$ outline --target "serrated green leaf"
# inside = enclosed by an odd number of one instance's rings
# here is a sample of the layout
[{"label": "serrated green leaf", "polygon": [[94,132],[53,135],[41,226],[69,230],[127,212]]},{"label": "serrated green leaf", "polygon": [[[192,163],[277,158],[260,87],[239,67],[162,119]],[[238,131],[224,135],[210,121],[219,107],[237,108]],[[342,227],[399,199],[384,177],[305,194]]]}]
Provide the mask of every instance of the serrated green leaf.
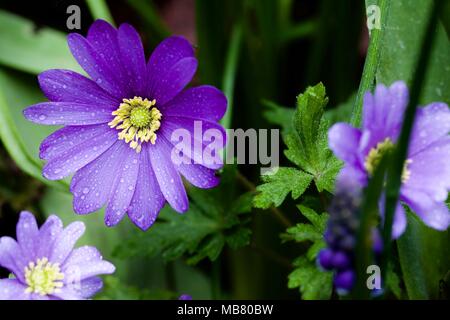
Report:
[{"label": "serrated green leaf", "polygon": [[313,210],[307,207],[302,205],[298,205],[297,207],[301,212],[303,216],[304,216],[310,221],[320,234],[323,234],[326,228],[327,223],[328,219],[328,214],[324,213],[320,214],[318,214]]},{"label": "serrated green leaf", "polygon": [[291,193],[293,199],[297,199],[300,195],[304,193],[312,180],[312,176],[309,174],[297,169],[293,168],[279,167],[275,173],[262,175],[261,177],[264,183],[257,187],[258,194],[254,198],[254,207],[266,209],[273,205],[278,207],[282,203],[288,194]]},{"label": "serrated green leaf", "polygon": [[236,166],[226,166],[221,176],[221,184],[217,188],[210,190],[202,190],[194,188],[189,188],[189,195],[191,199],[189,211],[181,215],[168,206],[164,207],[156,223],[145,233],[137,233],[132,235],[115,249],[115,255],[121,258],[126,258],[134,256],[150,256],[161,255],[166,261],[176,259],[184,255],[188,256],[187,263],[195,264],[207,257],[213,262],[219,255],[226,243],[233,248],[247,245],[250,240],[251,231],[247,226],[250,219],[241,213],[248,212],[251,206],[252,197],[248,193],[237,198],[232,191],[236,176]]},{"label": "serrated green leaf", "polygon": [[315,261],[316,258],[318,254],[322,249],[326,248],[326,244],[324,240],[320,240],[322,241],[317,241],[312,244],[308,250],[306,254],[306,257],[311,261]]},{"label": "serrated green leaf", "polygon": [[298,287],[302,295],[302,298],[306,300],[322,300],[331,298],[332,288],[332,272],[324,272],[319,270],[314,263],[306,259],[306,257],[301,257],[294,261],[295,269],[288,277],[288,287],[292,289]]},{"label": "serrated green leaf", "polygon": [[286,234],[282,235],[282,238],[285,238],[289,240],[293,240],[297,242],[301,242],[309,240],[310,241],[314,242],[318,241],[322,238],[322,234],[318,232],[318,231],[313,225],[307,224],[298,224],[293,227],[288,228]]},{"label": "serrated green leaf", "polygon": [[263,114],[265,118],[269,123],[280,126],[282,129],[282,134],[287,134],[293,130],[293,125],[292,120],[294,116],[295,109],[281,106],[271,101],[264,100],[263,103],[266,109]]}]

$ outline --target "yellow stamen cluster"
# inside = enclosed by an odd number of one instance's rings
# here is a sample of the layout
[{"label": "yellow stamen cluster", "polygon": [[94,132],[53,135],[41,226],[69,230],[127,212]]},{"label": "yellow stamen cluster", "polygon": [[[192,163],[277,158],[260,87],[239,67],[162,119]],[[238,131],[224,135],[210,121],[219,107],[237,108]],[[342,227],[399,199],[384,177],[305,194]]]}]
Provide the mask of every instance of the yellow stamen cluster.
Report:
[{"label": "yellow stamen cluster", "polygon": [[45,258],[39,259],[35,262],[30,262],[25,268],[25,280],[28,286],[26,290],[27,293],[36,293],[42,295],[49,295],[59,291],[63,284],[64,275],[60,271],[59,264],[57,263],[54,264],[49,262],[47,258],[43,257]]},{"label": "yellow stamen cluster", "polygon": [[110,128],[115,128],[121,130],[118,134],[118,138],[130,144],[130,147],[138,153],[142,150],[142,143],[147,142],[155,144],[157,136],[155,132],[160,128],[162,115],[160,111],[155,107],[156,103],[156,100],[143,99],[140,97],[135,97],[132,99],[123,99],[123,103],[120,104],[119,108],[112,113],[115,117],[109,124]]},{"label": "yellow stamen cluster", "polygon": [[386,138],[385,140],[379,143],[375,147],[371,149],[366,157],[364,164],[364,166],[367,172],[371,175],[373,175],[382,158],[386,153],[391,151],[394,147],[394,145],[390,139]]},{"label": "yellow stamen cluster", "polygon": [[[394,149],[394,145],[390,139],[386,138],[385,140],[379,143],[375,147],[371,149],[365,159],[364,166],[369,175],[373,175],[382,158],[386,153]],[[411,175],[411,171],[409,170],[408,165],[413,162],[411,159],[407,159],[404,164],[402,175],[402,182],[404,183],[408,181]]]}]

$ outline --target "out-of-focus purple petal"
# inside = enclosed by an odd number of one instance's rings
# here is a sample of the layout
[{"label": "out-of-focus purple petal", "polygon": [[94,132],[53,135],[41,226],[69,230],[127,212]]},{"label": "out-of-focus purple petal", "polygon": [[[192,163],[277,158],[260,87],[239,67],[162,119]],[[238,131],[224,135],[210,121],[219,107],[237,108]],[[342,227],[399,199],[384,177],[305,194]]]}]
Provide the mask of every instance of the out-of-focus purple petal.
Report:
[{"label": "out-of-focus purple petal", "polygon": [[388,88],[383,85],[377,85],[373,97],[369,92],[364,95],[363,122],[363,129],[380,133],[384,138],[389,137],[394,140],[396,140],[402,123],[404,111],[407,105],[409,97],[407,88],[405,83],[401,81],[397,81]]},{"label": "out-of-focus purple petal", "polygon": [[75,147],[80,144],[97,136],[109,131],[116,133],[115,130],[110,128],[107,125],[101,124],[100,125],[78,126],[67,126],[56,131],[46,138],[40,145],[40,158],[48,160],[49,159],[55,157],[68,150]]},{"label": "out-of-focus purple petal", "polygon": [[37,242],[36,257],[39,258],[45,257],[49,257],[55,241],[63,229],[63,224],[61,220],[55,215],[50,215],[47,219],[44,224],[40,228]]},{"label": "out-of-focus purple petal", "polygon": [[43,173],[44,177],[50,180],[56,180],[61,179],[80,169],[97,158],[110,147],[113,143],[117,141],[117,135],[109,131],[97,136],[61,153],[58,157],[53,158],[47,162],[43,169]]},{"label": "out-of-focus purple petal", "polygon": [[[158,132],[164,136],[169,142],[179,150],[188,152],[183,153],[194,161],[196,164],[200,164],[211,169],[218,169],[223,166],[223,162],[219,152],[226,144],[226,133],[222,126],[215,122],[184,117],[180,117],[166,116],[162,125]],[[190,139],[179,139],[175,133],[185,129],[188,136],[189,134]],[[218,139],[212,142],[207,139],[207,135],[213,136]]]},{"label": "out-of-focus purple petal", "polygon": [[140,153],[137,153],[132,149],[126,143],[122,143],[122,151],[125,156],[121,165],[115,173],[116,176],[113,184],[112,191],[105,213],[105,224],[108,226],[114,226],[121,220],[127,211],[134,193],[136,186],[136,182],[138,177],[140,157]]},{"label": "out-of-focus purple petal", "polygon": [[166,116],[184,116],[201,119],[212,121],[219,121],[223,116],[227,107],[227,100],[224,94],[216,88],[212,86],[205,85],[187,89],[182,92],[166,104],[160,107],[161,112]]},{"label": "out-of-focus purple petal", "polygon": [[[392,228],[392,239],[396,239],[405,231],[407,222],[406,217],[406,215],[403,207],[400,201],[398,201],[396,207]],[[379,206],[380,212],[383,220],[384,222],[385,204],[385,200],[386,198],[384,193],[383,193],[379,200]]]},{"label": "out-of-focus purple petal", "polygon": [[54,102],[71,102],[85,104],[89,104],[95,106],[99,106],[116,107],[120,104],[120,100],[112,96],[91,80],[73,71],[60,69],[50,69],[39,74],[38,79],[41,89],[48,99]]},{"label": "out-of-focus purple petal", "polygon": [[0,279],[0,300],[28,300],[32,299],[30,293],[26,293],[26,287],[17,280],[15,279]]},{"label": "out-of-focus purple petal", "polygon": [[338,123],[333,125],[328,132],[329,146],[335,155],[342,160],[352,165],[358,165],[358,150],[360,142],[361,135],[361,131],[345,123]]},{"label": "out-of-focus purple petal", "polygon": [[148,151],[153,170],[157,179],[160,188],[162,193],[173,209],[181,213],[187,211],[188,207],[188,198],[181,178],[171,160],[171,153],[172,147],[163,137],[159,137],[155,145],[149,146]]},{"label": "out-of-focus purple petal", "polygon": [[95,50],[85,38],[80,35],[75,33],[70,33],[67,38],[69,47],[74,57],[80,65],[90,76],[96,83],[114,97],[121,99],[127,95],[127,90],[121,86],[120,82],[114,70],[112,70],[110,65],[107,64],[101,54]]},{"label": "out-of-focus purple petal", "polygon": [[85,229],[84,223],[80,222],[74,222],[69,225],[61,232],[56,240],[52,251],[49,260],[53,263],[57,263],[62,264],[72,251],[75,244],[78,240],[84,233]]},{"label": "out-of-focus purple petal", "polygon": [[38,240],[39,231],[36,220],[33,214],[27,211],[22,211],[16,228],[17,241],[22,249],[22,253],[31,261],[35,260],[36,245]]},{"label": "out-of-focus purple petal", "polygon": [[14,274],[16,277],[22,281],[24,281],[24,269],[28,264],[31,260],[24,256],[21,248],[17,242],[13,239],[9,237],[5,236],[0,238],[0,266],[4,267]]},{"label": "out-of-focus purple petal", "polygon": [[166,201],[161,191],[150,163],[148,147],[146,144],[141,153],[141,158],[138,177],[135,192],[134,194],[128,210],[128,215],[134,224],[135,224],[140,228],[145,231],[153,224],[157,217],[159,212],[164,205]]},{"label": "out-of-focus purple petal", "polygon": [[424,191],[430,195],[434,201],[446,201],[450,188],[450,136],[447,136],[435,142],[409,159],[413,162],[407,164],[407,167],[410,173],[409,178],[404,183],[405,186],[411,188]]},{"label": "out-of-focus purple petal", "polygon": [[144,50],[140,37],[136,30],[131,25],[124,23],[118,28],[118,40],[121,58],[124,67],[128,74],[133,96],[135,95],[143,97],[146,93],[147,85],[147,81],[146,64]]},{"label": "out-of-focus purple petal", "polygon": [[[117,80],[127,97],[132,97],[132,90],[130,81],[122,62],[120,55],[118,39],[118,31],[112,26],[104,20],[96,20],[91,26],[88,31],[87,40],[89,43],[95,50],[98,54],[98,59],[102,60],[104,65],[107,65],[114,73],[114,78]],[[145,68],[141,71],[145,73]]]},{"label": "out-of-focus purple petal", "polygon": [[76,172],[72,179],[70,189],[74,196],[73,205],[74,211],[78,214],[85,214],[96,211],[103,207],[109,198],[112,190],[115,177],[124,157],[123,149],[124,141],[116,141],[113,146],[97,158]]},{"label": "out-of-focus purple petal", "polygon": [[450,130],[450,109],[445,103],[437,102],[427,105],[426,107],[417,109],[416,118],[412,134],[410,145],[409,156],[413,157],[421,151],[449,134]]},{"label": "out-of-focus purple petal", "polygon": [[434,201],[430,196],[423,192],[419,190],[404,187],[401,191],[401,198],[411,209],[414,212],[420,217],[425,224],[432,228],[443,231],[447,229],[450,224],[450,214],[449,210],[447,206],[444,202],[438,202]]},{"label": "out-of-focus purple petal", "polygon": [[61,300],[82,300],[82,298],[79,294],[79,292],[78,292],[69,286],[66,286],[59,289],[52,294],[52,296],[57,298]]},{"label": "out-of-focus purple petal", "polygon": [[115,109],[103,106],[97,106],[93,104],[84,104],[72,102],[45,102],[33,105],[27,108],[23,112],[24,116],[30,121],[40,124],[49,125],[72,125],[76,126],[107,123],[113,119],[111,114]]}]

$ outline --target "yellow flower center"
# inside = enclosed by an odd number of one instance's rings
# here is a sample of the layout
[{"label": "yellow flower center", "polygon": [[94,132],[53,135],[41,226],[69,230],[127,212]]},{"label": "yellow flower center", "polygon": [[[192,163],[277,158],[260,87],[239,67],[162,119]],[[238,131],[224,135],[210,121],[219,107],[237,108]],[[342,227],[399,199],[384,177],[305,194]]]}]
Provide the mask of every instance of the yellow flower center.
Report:
[{"label": "yellow flower center", "polygon": [[41,258],[43,259],[38,259],[36,263],[31,261],[25,269],[25,279],[28,286],[26,290],[27,293],[36,293],[44,296],[58,292],[63,285],[64,274],[60,272],[59,264],[57,263],[54,264],[49,262],[47,258]]},{"label": "yellow flower center", "polygon": [[[369,152],[365,159],[364,166],[369,175],[372,176],[374,173],[382,158],[387,152],[391,152],[394,148],[394,145],[390,138],[386,138],[385,140],[379,143],[373,148]],[[404,164],[402,175],[402,182],[405,183],[408,181],[411,175],[411,171],[408,169],[408,165],[413,162],[411,159],[407,159]]]},{"label": "yellow flower center", "polygon": [[160,111],[155,107],[156,103],[156,100],[143,99],[140,97],[135,97],[132,99],[123,99],[123,103],[120,104],[118,109],[111,113],[116,117],[109,123],[110,128],[115,128],[120,131],[118,135],[119,140],[123,140],[127,143],[138,153],[142,150],[142,143],[147,142],[155,143],[157,136],[155,132],[160,128],[162,115]]}]

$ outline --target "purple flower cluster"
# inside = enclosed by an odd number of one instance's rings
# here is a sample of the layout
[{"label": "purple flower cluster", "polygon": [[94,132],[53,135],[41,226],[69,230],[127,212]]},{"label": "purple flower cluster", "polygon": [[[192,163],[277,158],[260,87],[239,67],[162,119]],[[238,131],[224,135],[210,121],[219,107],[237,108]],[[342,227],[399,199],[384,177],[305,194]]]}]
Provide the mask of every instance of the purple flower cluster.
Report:
[{"label": "purple flower cluster", "polygon": [[[39,83],[43,92],[50,101],[28,107],[23,113],[27,119],[38,124],[64,126],[42,141],[39,156],[47,162],[43,170],[44,177],[50,180],[58,180],[73,174],[70,189],[74,197],[73,205],[75,213],[84,214],[94,212],[106,205],[105,222],[107,226],[114,226],[127,214],[139,228],[146,230],[153,224],[166,201],[178,212],[186,212],[189,204],[182,177],[199,188],[213,188],[220,182],[214,172],[223,165],[210,158],[210,154],[202,151],[208,148],[209,142],[195,136],[195,124],[200,122],[204,130],[213,129],[223,137],[219,150],[225,143],[225,131],[218,123],[226,111],[227,101],[223,93],[211,86],[198,86],[182,91],[196,73],[197,63],[193,48],[184,38],[176,36],[167,38],[153,51],[147,63],[140,36],[132,26],[123,23],[118,29],[101,20],[96,20],[90,28],[86,38],[76,33],[68,35],[68,43],[72,54],[90,78],[68,70],[48,70],[39,75]],[[174,164],[171,157],[175,145],[171,138],[174,131],[181,128],[187,130],[193,139],[180,142],[191,151],[195,145],[200,145],[200,151],[195,150],[187,155],[192,161]]]},{"label": "purple flower cluster", "polygon": [[[355,263],[355,248],[358,229],[360,224],[361,194],[361,188],[350,181],[345,179],[338,182],[335,195],[329,209],[329,218],[327,227],[324,236],[327,247],[319,252],[318,259],[319,266],[326,270],[334,271],[334,285],[340,294],[344,294],[348,292],[352,289],[356,278]],[[372,237],[374,252],[379,255],[382,249],[382,242],[377,229],[373,229]]]},{"label": "purple flower cluster", "polygon": [[28,212],[22,212],[16,229],[17,241],[7,236],[0,238],[0,265],[10,271],[13,277],[0,280],[0,300],[77,300],[90,298],[102,288],[103,282],[98,276],[102,274],[112,274],[116,269],[110,262],[103,260],[101,255],[95,247],[85,246],[74,249],[75,244],[85,231],[85,225],[80,222],[75,222],[64,228],[60,219],[52,214],[39,229],[33,215]]},{"label": "purple flower cluster", "polygon": [[[422,220],[428,226],[438,230],[446,230],[450,224],[450,213],[445,201],[450,190],[450,111],[447,105],[441,102],[436,102],[418,109],[416,116],[411,138],[407,157],[402,174],[402,185],[400,191],[400,200],[411,208]],[[356,180],[361,187],[365,187],[368,181],[385,152],[395,147],[402,126],[404,111],[408,102],[408,90],[404,82],[399,81],[394,83],[388,88],[383,85],[377,85],[374,94],[367,92],[364,97],[363,120],[362,129],[355,128],[345,123],[337,123],[329,130],[329,144],[335,155],[344,161],[345,165],[340,174],[339,180],[350,178]],[[403,233],[406,227],[406,218],[403,206],[399,202],[394,216],[393,237],[397,238]],[[381,205],[381,214],[384,211]]]}]

